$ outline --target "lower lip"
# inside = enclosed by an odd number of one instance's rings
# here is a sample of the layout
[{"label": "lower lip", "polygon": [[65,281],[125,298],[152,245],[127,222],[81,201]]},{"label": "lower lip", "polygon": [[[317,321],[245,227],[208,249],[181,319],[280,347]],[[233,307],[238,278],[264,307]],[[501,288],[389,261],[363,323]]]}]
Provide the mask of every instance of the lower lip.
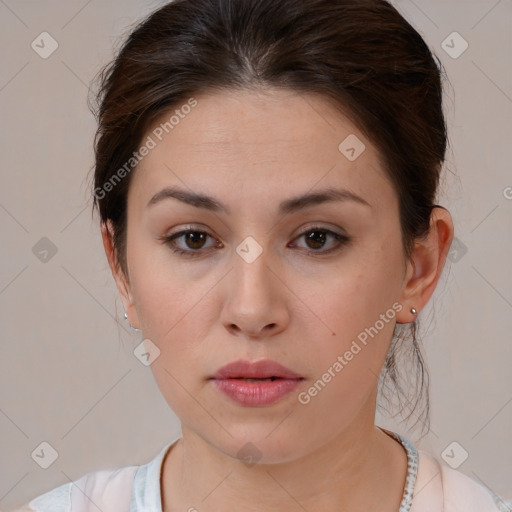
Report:
[{"label": "lower lip", "polygon": [[217,388],[228,396],[234,401],[243,406],[263,406],[275,403],[283,398],[295,389],[301,381],[301,379],[277,379],[273,381],[267,380],[249,382],[242,379],[214,379],[213,382]]}]

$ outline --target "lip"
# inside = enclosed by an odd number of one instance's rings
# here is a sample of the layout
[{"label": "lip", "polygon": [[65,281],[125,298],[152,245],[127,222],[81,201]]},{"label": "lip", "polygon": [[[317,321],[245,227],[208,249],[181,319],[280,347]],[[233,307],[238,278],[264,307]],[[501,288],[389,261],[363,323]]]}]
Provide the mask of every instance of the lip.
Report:
[{"label": "lip", "polygon": [[[272,360],[263,360],[255,362],[244,360],[238,360],[224,366],[209,378],[218,390],[222,392],[234,401],[240,405],[253,407],[270,405],[282,399],[298,386],[304,377],[297,373]],[[243,379],[272,379],[273,380],[248,381]]]},{"label": "lip", "polygon": [[286,379],[303,379],[302,375],[296,373],[280,364],[275,361],[266,359],[253,362],[246,360],[238,360],[230,363],[222,367],[210,378],[217,379],[244,378],[267,378],[274,377]]}]

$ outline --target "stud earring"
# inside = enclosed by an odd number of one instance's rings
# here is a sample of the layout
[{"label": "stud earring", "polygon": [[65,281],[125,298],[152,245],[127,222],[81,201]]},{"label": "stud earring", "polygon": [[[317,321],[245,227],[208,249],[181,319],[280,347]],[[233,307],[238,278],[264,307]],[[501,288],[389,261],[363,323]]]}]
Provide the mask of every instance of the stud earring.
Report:
[{"label": "stud earring", "polygon": [[417,313],[417,310],[415,308],[411,308],[410,312],[414,315],[418,314]]}]

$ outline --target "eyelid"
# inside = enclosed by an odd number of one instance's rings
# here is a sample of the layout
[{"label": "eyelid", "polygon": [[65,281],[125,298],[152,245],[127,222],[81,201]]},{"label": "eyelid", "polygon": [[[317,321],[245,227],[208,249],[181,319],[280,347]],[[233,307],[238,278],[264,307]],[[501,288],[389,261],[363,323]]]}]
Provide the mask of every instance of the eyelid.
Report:
[{"label": "eyelid", "polygon": [[306,224],[305,226],[301,226],[299,232],[297,236],[301,236],[307,232],[314,230],[314,229],[326,231],[340,236],[344,236],[349,237],[344,230],[338,226],[330,226],[322,225],[319,223],[311,222],[313,223]]},{"label": "eyelid", "polygon": [[344,231],[340,232],[335,231],[327,227],[316,224],[313,224],[302,228],[299,234],[293,238],[292,243],[301,238],[308,233],[316,231],[321,231],[336,239],[335,247],[326,250],[324,249],[316,250],[304,248],[302,249],[308,252],[313,256],[320,257],[324,255],[328,255],[341,249],[341,247],[352,240]]},{"label": "eyelid", "polygon": [[[348,236],[343,229],[337,226],[335,227],[331,227],[312,222],[300,227],[297,234],[293,236],[295,237],[300,236],[313,229],[329,231],[340,236]],[[186,225],[180,226],[178,230],[174,232],[167,233],[163,236],[168,237],[185,232],[192,231],[203,232],[207,234],[213,238],[216,238],[210,233],[209,229],[200,225],[188,224],[190,225]],[[342,231],[340,233],[336,233],[336,230]]]},{"label": "eyelid", "polygon": [[[215,248],[222,248],[223,244],[205,228],[192,225],[186,225],[180,227],[177,231],[166,234],[158,238],[162,242],[170,247],[173,252],[179,254],[192,258],[202,256],[205,252],[210,251]],[[343,232],[339,233],[333,229],[341,230],[339,227],[332,229],[322,226],[317,223],[313,223],[300,228],[302,230],[292,238],[292,243],[309,233],[316,230],[324,232],[329,236],[333,237],[336,241],[335,247],[326,250],[322,249],[317,250],[304,248],[300,248],[313,256],[320,257],[324,255],[326,256],[332,253],[340,250],[346,244],[353,239]],[[216,244],[214,246],[195,250],[191,249],[182,249],[174,244],[174,240],[180,238],[189,232],[194,232],[201,233],[215,240]]]},{"label": "eyelid", "polygon": [[158,237],[159,240],[169,245],[176,239],[180,238],[186,234],[192,232],[202,233],[211,238],[215,240],[216,245],[212,247],[205,249],[200,249],[195,251],[191,249],[183,250],[179,248],[171,248],[174,250],[176,249],[176,252],[180,252],[193,254],[194,253],[198,254],[202,251],[208,250],[215,247],[219,247],[219,243],[223,248],[223,244],[213,235],[205,228],[192,225],[186,225],[181,227],[174,232],[167,233],[162,236]]}]

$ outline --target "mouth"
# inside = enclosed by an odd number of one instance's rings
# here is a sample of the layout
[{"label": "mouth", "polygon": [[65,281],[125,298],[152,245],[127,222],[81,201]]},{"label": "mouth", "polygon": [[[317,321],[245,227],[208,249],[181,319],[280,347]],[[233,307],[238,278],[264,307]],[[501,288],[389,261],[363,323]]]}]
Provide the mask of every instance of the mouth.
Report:
[{"label": "mouth", "polygon": [[216,388],[236,404],[245,407],[258,407],[269,406],[283,399],[297,387],[304,377],[274,361],[265,360],[252,363],[248,361],[238,360],[223,367],[214,375],[209,378]]},{"label": "mouth", "polygon": [[273,377],[265,378],[252,378],[238,377],[234,379],[239,380],[243,380],[247,382],[251,382],[270,381],[276,381],[274,380],[279,379],[282,377],[278,377],[272,376]]},{"label": "mouth", "polygon": [[266,359],[254,362],[243,360],[238,360],[230,363],[222,367],[213,375],[208,379],[220,380],[233,379],[244,380],[248,382],[269,381],[273,381],[281,379],[292,380],[302,380],[304,377],[288,368],[275,361]]}]

